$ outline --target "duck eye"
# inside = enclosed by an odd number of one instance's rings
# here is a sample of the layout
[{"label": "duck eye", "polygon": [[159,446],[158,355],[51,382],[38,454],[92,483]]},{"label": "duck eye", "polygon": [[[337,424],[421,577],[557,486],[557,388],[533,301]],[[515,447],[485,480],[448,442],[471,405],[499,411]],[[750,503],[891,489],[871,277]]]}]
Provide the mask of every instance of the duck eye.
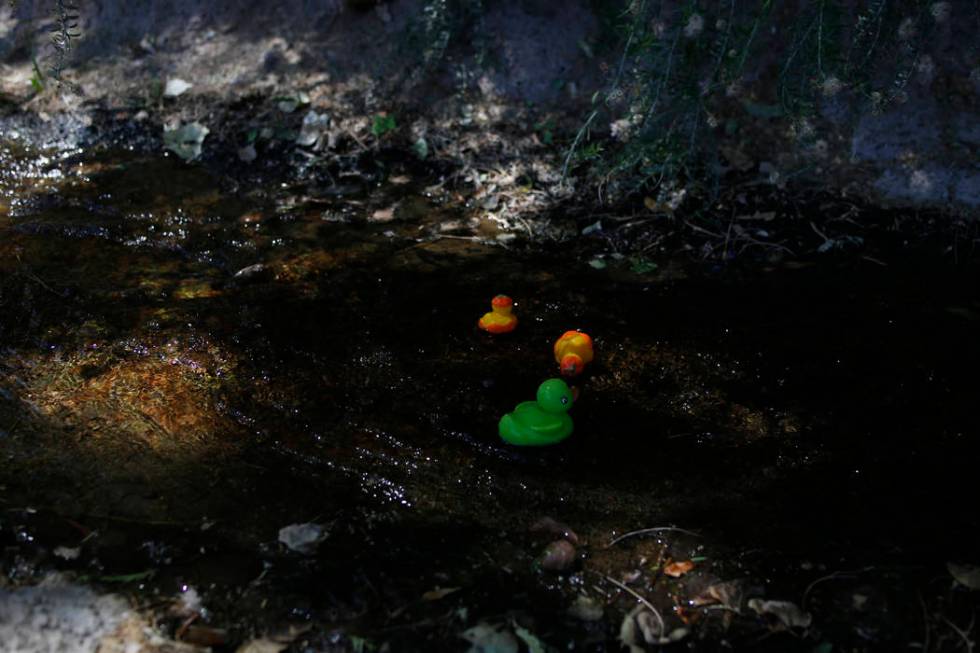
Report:
[{"label": "duck eye", "polygon": [[561,396],[561,403],[564,404],[568,404],[568,398],[567,396],[563,396],[562,398]]}]

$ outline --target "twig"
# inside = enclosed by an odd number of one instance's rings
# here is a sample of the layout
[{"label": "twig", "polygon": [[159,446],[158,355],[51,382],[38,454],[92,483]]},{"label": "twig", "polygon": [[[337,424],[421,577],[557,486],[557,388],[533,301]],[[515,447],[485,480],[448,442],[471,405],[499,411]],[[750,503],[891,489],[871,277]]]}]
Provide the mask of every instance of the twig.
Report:
[{"label": "twig", "polygon": [[926,605],[920,590],[917,594],[920,606],[922,611],[924,630],[924,635],[922,649],[922,653],[928,653],[930,642],[930,630],[931,632],[928,613]]},{"label": "twig", "polygon": [[974,647],[975,645],[973,641],[969,639],[968,633],[957,626],[943,615],[942,619],[950,628],[960,636],[968,653],[973,653]]},{"label": "twig", "polygon": [[825,242],[831,242],[833,239],[830,238],[817,228],[815,224],[811,220],[810,225],[813,231],[822,238],[823,238]]},{"label": "twig", "polygon": [[200,617],[200,612],[194,612],[191,616],[186,619],[176,631],[174,637],[175,640],[180,641],[183,637],[187,630],[191,625],[195,621]]},{"label": "twig", "polygon": [[607,575],[604,575],[604,579],[630,594],[638,600],[657,617],[660,627],[660,632],[662,636],[665,635],[665,623],[659,611],[644,597],[624,584],[614,579]]},{"label": "twig", "polygon": [[685,224],[695,231],[709,235],[718,239],[724,239],[724,236],[720,234],[703,228],[698,226],[687,220],[684,220]]},{"label": "twig", "polygon": [[653,528],[647,528],[626,533],[612,540],[609,544],[610,547],[627,538],[639,535],[661,532],[671,531],[676,532],[680,532],[697,537],[701,536],[700,534],[686,529],[675,527],[655,527]]},{"label": "twig", "polygon": [[819,578],[810,583],[804,591],[801,601],[801,608],[805,610],[809,594],[815,586],[823,582],[839,578],[850,578],[862,573],[876,569],[872,565],[855,571],[836,571],[828,575]]}]

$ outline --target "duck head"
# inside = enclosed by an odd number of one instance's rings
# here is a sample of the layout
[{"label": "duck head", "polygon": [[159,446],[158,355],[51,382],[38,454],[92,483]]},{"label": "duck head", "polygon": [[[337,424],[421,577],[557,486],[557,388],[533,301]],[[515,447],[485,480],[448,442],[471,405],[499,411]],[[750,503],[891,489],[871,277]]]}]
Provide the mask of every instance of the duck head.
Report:
[{"label": "duck head", "polygon": [[543,382],[539,387],[537,393],[537,402],[540,408],[546,412],[556,414],[561,414],[567,412],[571,407],[574,400],[574,394],[564,380],[556,378]]},{"label": "duck head", "polygon": [[493,298],[491,303],[493,312],[501,316],[508,316],[512,313],[513,301],[509,296],[503,295],[498,295]]}]

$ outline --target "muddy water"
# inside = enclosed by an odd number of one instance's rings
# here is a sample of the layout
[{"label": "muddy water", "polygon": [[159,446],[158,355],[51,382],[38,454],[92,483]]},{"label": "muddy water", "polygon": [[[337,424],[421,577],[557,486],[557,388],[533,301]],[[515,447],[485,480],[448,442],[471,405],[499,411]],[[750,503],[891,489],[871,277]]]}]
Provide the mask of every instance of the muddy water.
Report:
[{"label": "muddy water", "polygon": [[[802,651],[830,645],[858,650],[889,650],[930,639],[933,651],[958,645],[936,614],[966,626],[977,600],[951,584],[947,561],[978,562],[975,405],[980,301],[973,264],[950,265],[897,250],[886,268],[855,256],[711,269],[664,258],[648,276],[617,268],[593,270],[579,242],[529,244],[479,222],[441,181],[401,169],[324,184],[231,179],[166,157],[109,152],[43,157],[5,145],[0,180],[0,536],[3,570],[11,582],[27,582],[53,568],[123,589],[175,631],[180,625],[161,607],[185,586],[197,588],[207,609],[200,622],[229,631],[218,650],[287,624],[307,624],[307,650],[345,650],[361,641],[398,650],[464,650],[459,633],[480,622],[522,624],[550,646],[600,649],[615,640],[623,614],[636,603],[603,578],[627,579],[680,626],[674,610],[714,582],[743,578],[758,596],[804,603],[815,619],[808,632],[775,632],[757,615],[688,614],[691,645]],[[506,447],[496,436],[496,420],[556,372],[549,345],[569,327],[595,335],[598,355],[573,409],[576,432],[563,446],[538,451]],[[529,528],[544,516],[562,521],[578,534],[580,559],[564,574],[539,570],[534,561],[550,538]],[[512,335],[490,338],[474,325],[499,291],[514,296],[522,326]],[[295,555],[276,543],[280,527],[309,521],[324,525],[327,535],[313,556]],[[570,617],[565,610],[583,593],[605,609],[596,623]],[[656,560],[693,558],[696,570],[678,581],[657,574]],[[633,528],[677,525],[701,535],[666,532],[607,545]],[[52,554],[58,546],[81,549],[73,561]],[[460,588],[437,599],[434,588]]]}]

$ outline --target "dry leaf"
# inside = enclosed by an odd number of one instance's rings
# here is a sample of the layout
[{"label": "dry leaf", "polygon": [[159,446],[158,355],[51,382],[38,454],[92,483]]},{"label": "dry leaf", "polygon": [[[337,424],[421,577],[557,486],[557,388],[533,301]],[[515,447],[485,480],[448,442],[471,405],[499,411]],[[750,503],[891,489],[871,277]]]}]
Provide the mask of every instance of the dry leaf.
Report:
[{"label": "dry leaf", "polygon": [[658,207],[656,200],[651,197],[647,196],[648,197],[644,197],[643,203],[646,208],[650,211],[656,211]]},{"label": "dry leaf", "polygon": [[438,588],[426,592],[422,595],[422,599],[426,601],[435,601],[456,592],[462,589],[458,587],[444,588]]},{"label": "dry leaf", "polygon": [[706,605],[719,604],[725,608],[734,612],[739,612],[743,593],[740,583],[736,581],[728,581],[711,585],[691,601],[692,605],[698,607]]},{"label": "dry leaf", "polygon": [[980,590],[980,566],[964,564],[960,564],[949,562],[947,568],[949,572],[957,582],[972,590]]},{"label": "dry leaf", "polygon": [[173,78],[167,80],[163,93],[163,96],[168,98],[177,97],[181,95],[194,85],[178,78]]},{"label": "dry leaf", "polygon": [[604,611],[602,605],[590,597],[584,594],[579,594],[576,598],[575,602],[568,608],[568,613],[572,616],[583,621],[597,621],[603,618]]},{"label": "dry leaf", "polygon": [[237,649],[237,653],[279,653],[289,647],[289,643],[283,643],[264,638],[255,639],[243,644]]},{"label": "dry leaf", "polygon": [[327,537],[327,533],[323,526],[315,523],[305,523],[301,524],[291,524],[279,530],[278,541],[291,550],[307,555],[315,553],[317,546]]},{"label": "dry leaf", "polygon": [[467,653],[518,653],[519,645],[516,637],[507,629],[503,626],[493,626],[485,623],[481,623],[463,632],[460,636],[472,644]]},{"label": "dry leaf", "polygon": [[748,607],[761,615],[767,615],[775,617],[781,626],[788,628],[808,628],[812,622],[812,616],[791,602],[783,601],[773,601],[754,598],[748,601]]},{"label": "dry leaf", "polygon": [[394,220],[394,207],[390,207],[388,208],[375,210],[370,219],[371,222],[384,223]]},{"label": "dry leaf", "polygon": [[629,648],[631,653],[642,653],[646,650],[642,644],[653,644],[664,645],[679,641],[685,638],[689,633],[688,629],[681,627],[672,630],[664,634],[661,620],[644,606],[639,605],[626,615],[621,625],[619,638],[623,645]]},{"label": "dry leaf", "polygon": [[663,571],[665,575],[676,578],[680,577],[692,570],[695,566],[693,562],[689,561],[673,561],[663,567]]}]

